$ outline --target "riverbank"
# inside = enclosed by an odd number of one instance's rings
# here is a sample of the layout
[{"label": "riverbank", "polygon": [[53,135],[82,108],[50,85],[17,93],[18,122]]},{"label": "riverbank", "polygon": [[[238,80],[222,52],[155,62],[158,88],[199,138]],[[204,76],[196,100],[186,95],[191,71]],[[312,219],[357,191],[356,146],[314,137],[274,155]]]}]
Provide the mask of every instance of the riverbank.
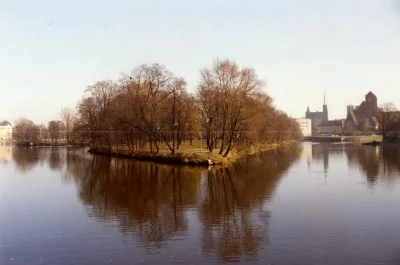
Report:
[{"label": "riverbank", "polygon": [[161,150],[159,153],[149,152],[133,152],[129,150],[103,147],[91,147],[88,152],[93,154],[106,155],[115,157],[119,157],[144,161],[173,164],[179,164],[197,166],[205,166],[216,165],[227,166],[242,158],[267,151],[281,146],[295,143],[295,141],[286,142],[277,144],[270,144],[244,151],[239,152],[234,149],[226,158],[218,154],[217,150],[212,152],[206,151],[197,151],[191,152],[192,149],[182,148],[186,150],[172,154]]}]

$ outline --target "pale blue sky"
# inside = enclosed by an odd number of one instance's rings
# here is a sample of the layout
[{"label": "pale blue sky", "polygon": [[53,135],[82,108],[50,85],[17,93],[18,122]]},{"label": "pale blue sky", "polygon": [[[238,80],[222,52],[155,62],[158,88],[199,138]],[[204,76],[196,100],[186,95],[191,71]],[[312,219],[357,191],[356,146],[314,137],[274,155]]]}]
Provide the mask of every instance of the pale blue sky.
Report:
[{"label": "pale blue sky", "polygon": [[121,72],[127,72],[139,64],[156,62],[166,65],[171,71],[187,80],[191,91],[196,87],[200,67],[211,66],[214,58],[229,58],[241,65],[254,66],[260,77],[268,82],[267,92],[274,98],[276,106],[294,117],[302,117],[308,105],[312,111],[321,109],[324,91],[326,92],[330,119],[345,117],[347,104],[359,104],[370,89],[378,96],[379,103],[392,101],[400,108],[400,0],[274,0],[222,1],[158,0],[139,1],[39,0],[0,0],[0,120],[6,119],[12,122],[19,117],[27,117],[39,123],[58,118],[61,107],[75,107],[87,85],[103,79],[118,79]]}]

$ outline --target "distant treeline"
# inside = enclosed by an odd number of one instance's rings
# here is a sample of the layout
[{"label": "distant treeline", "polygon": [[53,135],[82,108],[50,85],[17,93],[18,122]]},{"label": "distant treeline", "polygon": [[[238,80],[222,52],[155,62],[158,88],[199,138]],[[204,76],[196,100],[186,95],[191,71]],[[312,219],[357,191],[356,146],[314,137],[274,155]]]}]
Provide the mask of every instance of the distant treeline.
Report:
[{"label": "distant treeline", "polygon": [[[271,97],[265,92],[266,85],[257,75],[253,68],[241,68],[234,62],[227,60],[216,60],[212,67],[200,70],[200,79],[193,95],[187,91],[187,82],[181,77],[174,76],[165,66],[157,64],[139,66],[116,81],[111,80],[99,81],[88,87],[76,110],[64,108],[61,112],[62,123],[58,123],[54,121],[46,128],[50,134],[65,132],[63,136],[70,143],[87,141],[95,147],[123,147],[135,152],[146,150],[159,153],[161,143],[166,145],[172,154],[176,152],[183,141],[191,142],[196,139],[205,139],[209,151],[217,149],[219,154],[227,156],[232,149],[280,142],[300,138],[301,134],[297,122],[273,106]],[[15,136],[21,138],[28,138],[21,132],[28,131],[17,122]],[[30,132],[37,131],[39,126],[31,124]],[[36,132],[34,137],[39,137]]]}]

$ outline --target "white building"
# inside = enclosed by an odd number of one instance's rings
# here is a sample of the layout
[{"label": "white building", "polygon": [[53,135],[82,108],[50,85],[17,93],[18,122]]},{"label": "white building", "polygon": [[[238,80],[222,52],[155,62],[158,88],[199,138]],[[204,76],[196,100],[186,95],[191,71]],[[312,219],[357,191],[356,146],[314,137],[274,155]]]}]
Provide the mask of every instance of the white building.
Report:
[{"label": "white building", "polygon": [[0,141],[12,140],[12,125],[7,121],[2,121],[4,122],[0,122]]},{"label": "white building", "polygon": [[311,136],[312,134],[312,126],[311,119],[305,118],[299,118],[301,119],[296,119],[296,120],[298,123],[303,134],[303,136]]}]

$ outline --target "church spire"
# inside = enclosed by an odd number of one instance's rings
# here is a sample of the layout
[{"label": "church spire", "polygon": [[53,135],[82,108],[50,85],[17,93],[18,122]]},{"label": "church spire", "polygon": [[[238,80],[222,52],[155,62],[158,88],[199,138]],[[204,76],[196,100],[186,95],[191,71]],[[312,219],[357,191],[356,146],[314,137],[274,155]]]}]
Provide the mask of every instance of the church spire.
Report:
[{"label": "church spire", "polygon": [[324,117],[324,121],[328,121],[328,109],[326,103],[326,97],[325,93],[324,93],[323,112]]}]

